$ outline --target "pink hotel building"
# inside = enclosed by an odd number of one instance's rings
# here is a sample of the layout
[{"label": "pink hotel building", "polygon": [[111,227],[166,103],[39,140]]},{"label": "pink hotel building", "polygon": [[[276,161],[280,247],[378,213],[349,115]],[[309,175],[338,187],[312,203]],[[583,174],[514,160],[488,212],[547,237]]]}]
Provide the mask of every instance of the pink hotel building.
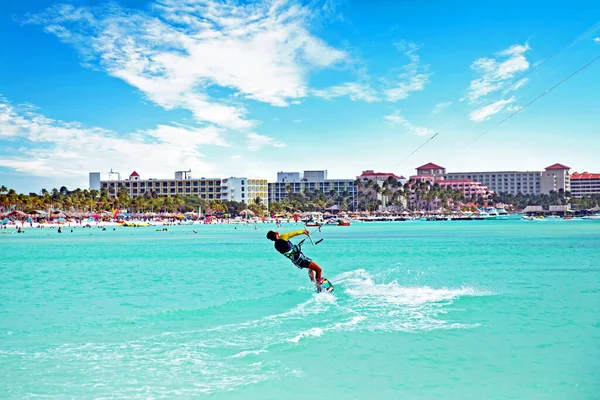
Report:
[{"label": "pink hotel building", "polygon": [[453,189],[462,191],[466,199],[476,199],[480,197],[485,199],[493,192],[487,187],[478,182],[468,179],[446,180],[446,169],[438,165],[431,163],[429,163],[417,168],[417,175],[411,176],[409,180],[416,181],[421,181],[430,182],[433,184],[437,183],[440,187]]}]

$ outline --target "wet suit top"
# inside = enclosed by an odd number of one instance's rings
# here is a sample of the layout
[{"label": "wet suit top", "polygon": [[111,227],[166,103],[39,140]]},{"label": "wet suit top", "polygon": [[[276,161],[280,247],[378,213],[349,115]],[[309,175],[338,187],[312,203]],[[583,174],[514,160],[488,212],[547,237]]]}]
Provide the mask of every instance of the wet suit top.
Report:
[{"label": "wet suit top", "polygon": [[304,234],[306,232],[303,230],[299,230],[279,235],[281,237],[275,241],[274,246],[276,250],[288,258],[297,266],[301,268],[306,268],[312,260],[303,255],[299,247],[288,240],[295,236]]}]

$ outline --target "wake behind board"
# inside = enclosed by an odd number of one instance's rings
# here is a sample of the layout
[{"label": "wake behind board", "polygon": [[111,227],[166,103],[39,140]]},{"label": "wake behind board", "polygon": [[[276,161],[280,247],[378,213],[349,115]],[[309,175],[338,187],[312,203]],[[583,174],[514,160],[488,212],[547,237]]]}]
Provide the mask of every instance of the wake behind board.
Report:
[{"label": "wake behind board", "polygon": [[[334,291],[334,287],[331,283],[330,281],[329,281],[325,278],[323,278],[321,286],[322,292],[330,292],[330,293]],[[316,292],[318,292],[317,289]]]}]

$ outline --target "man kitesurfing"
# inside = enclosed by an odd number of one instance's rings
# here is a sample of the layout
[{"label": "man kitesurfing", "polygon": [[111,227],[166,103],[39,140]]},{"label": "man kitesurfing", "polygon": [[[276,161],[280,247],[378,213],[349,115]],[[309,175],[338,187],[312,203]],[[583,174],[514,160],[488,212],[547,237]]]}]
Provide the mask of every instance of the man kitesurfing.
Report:
[{"label": "man kitesurfing", "polygon": [[276,250],[292,261],[292,263],[300,269],[308,269],[308,273],[311,281],[315,283],[318,292],[321,292],[321,286],[325,280],[322,277],[322,270],[320,266],[316,264],[313,260],[304,255],[301,250],[301,245],[303,241],[296,245],[289,241],[291,238],[302,234],[306,235],[310,238],[308,230],[305,229],[281,234],[275,231],[270,231],[266,234],[268,239],[275,242],[274,246]]}]

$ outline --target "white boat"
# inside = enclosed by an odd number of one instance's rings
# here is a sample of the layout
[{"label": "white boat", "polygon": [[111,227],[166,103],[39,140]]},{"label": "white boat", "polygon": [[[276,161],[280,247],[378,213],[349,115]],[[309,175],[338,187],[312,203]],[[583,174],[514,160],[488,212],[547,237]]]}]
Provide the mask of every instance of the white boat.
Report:
[{"label": "white boat", "polygon": [[586,216],[585,216],[581,218],[588,220],[586,219],[596,220],[600,220],[600,213],[597,213],[597,214]]},{"label": "white boat", "polygon": [[478,211],[476,214],[476,218],[482,218],[486,220],[490,220],[497,219],[499,216],[496,209],[493,207],[488,207],[484,209],[478,209]]},{"label": "white boat", "polygon": [[500,207],[496,209],[498,214],[499,219],[509,219],[509,214],[504,207]]}]

